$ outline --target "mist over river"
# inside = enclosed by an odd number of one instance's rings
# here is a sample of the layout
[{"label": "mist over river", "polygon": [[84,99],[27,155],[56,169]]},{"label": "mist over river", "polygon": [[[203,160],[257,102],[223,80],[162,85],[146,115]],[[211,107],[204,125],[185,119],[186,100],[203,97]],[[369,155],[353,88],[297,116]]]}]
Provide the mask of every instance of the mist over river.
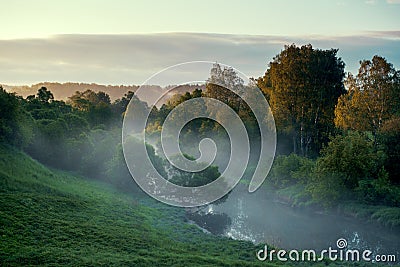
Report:
[{"label": "mist over river", "polygon": [[225,202],[209,205],[206,214],[225,214],[231,219],[231,223],[226,228],[224,235],[235,239],[251,241],[256,244],[268,244],[285,249],[313,249],[318,252],[329,247],[336,249],[336,241],[340,238],[345,238],[348,243],[347,248],[363,250],[368,249],[372,251],[374,255],[379,254],[395,254],[398,262],[400,247],[400,229],[392,229],[378,225],[378,224],[344,216],[333,212],[327,214],[320,212],[295,208],[277,200],[273,193],[268,194],[265,189],[261,188],[253,193],[248,193],[245,185],[239,184],[229,195]]}]

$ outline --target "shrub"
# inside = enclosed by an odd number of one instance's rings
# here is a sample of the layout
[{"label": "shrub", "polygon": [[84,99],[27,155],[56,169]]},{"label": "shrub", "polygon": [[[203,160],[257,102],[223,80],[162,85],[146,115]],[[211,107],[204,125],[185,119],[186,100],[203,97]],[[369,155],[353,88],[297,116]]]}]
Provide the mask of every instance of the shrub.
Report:
[{"label": "shrub", "polygon": [[326,207],[335,206],[339,200],[343,198],[346,189],[342,178],[343,174],[339,173],[316,173],[311,182],[307,186],[307,190],[311,195],[314,200],[320,203]]},{"label": "shrub", "polygon": [[400,191],[398,187],[392,185],[389,179],[388,174],[383,167],[379,173],[377,180],[375,179],[363,180],[359,182],[359,186],[355,189],[359,200],[368,204],[378,204],[383,205],[396,206],[400,205]]},{"label": "shrub", "polygon": [[382,153],[375,151],[373,143],[366,135],[356,132],[351,132],[345,136],[339,135],[334,137],[322,151],[322,156],[317,161],[316,172],[320,174],[338,173],[342,174],[338,178],[342,179],[343,184],[349,189],[355,189],[358,185],[358,181],[374,176],[381,165],[383,158]]},{"label": "shrub", "polygon": [[309,180],[312,174],[314,163],[313,161],[307,158],[299,156],[295,154],[291,154],[288,156],[281,155],[276,158],[270,172],[270,180],[275,186],[279,187],[283,187],[294,184],[298,182],[305,183]]}]

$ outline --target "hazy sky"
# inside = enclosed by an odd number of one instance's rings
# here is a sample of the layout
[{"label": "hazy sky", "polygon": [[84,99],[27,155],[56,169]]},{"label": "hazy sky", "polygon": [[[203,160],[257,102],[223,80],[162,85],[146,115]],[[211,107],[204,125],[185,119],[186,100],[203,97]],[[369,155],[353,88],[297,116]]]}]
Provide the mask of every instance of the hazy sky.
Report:
[{"label": "hazy sky", "polygon": [[75,0],[65,1],[48,0],[27,1],[0,1],[1,18],[0,37],[0,83],[19,84],[43,81],[75,81],[120,84],[134,83],[139,84],[150,75],[172,64],[194,60],[217,61],[231,65],[251,76],[261,76],[272,57],[279,53],[285,43],[305,44],[310,43],[319,48],[340,48],[339,54],[347,64],[347,70],[354,72],[360,59],[371,58],[375,53],[384,56],[398,68],[400,64],[400,0],[373,0],[361,1],[351,0],[257,1],[176,1],[122,1],[79,1]]}]

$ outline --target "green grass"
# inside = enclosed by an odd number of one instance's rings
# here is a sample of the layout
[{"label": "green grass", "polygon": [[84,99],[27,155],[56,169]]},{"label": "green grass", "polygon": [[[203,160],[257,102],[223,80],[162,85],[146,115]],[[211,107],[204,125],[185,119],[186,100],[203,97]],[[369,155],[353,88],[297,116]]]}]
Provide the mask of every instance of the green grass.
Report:
[{"label": "green grass", "polygon": [[360,219],[366,219],[371,221],[375,221],[387,227],[391,227],[392,228],[396,227],[400,227],[400,207],[392,207],[375,205],[368,205],[357,203],[345,203],[340,208],[344,213]]},{"label": "green grass", "polygon": [[311,199],[310,195],[306,192],[305,187],[304,185],[300,184],[295,184],[290,186],[289,186],[276,190],[274,193],[283,200],[285,200],[289,204],[294,207],[305,208],[313,208],[318,207],[318,205],[315,201]]},{"label": "green grass", "polygon": [[1,145],[0,150],[0,266],[36,265],[105,266],[239,266],[265,266],[267,265],[256,261],[255,253],[257,248],[250,243],[221,238],[203,233],[198,227],[185,223],[184,218],[184,210],[163,205],[146,197],[142,200],[117,191],[106,184],[60,171],[48,169],[23,153],[13,148]]},{"label": "green grass", "polygon": [[[389,228],[400,227],[400,207],[393,207],[378,205],[370,205],[364,204],[354,201],[348,201],[346,202],[340,203],[337,209],[346,215],[363,220],[367,220],[378,223]],[[275,191],[276,195],[287,202],[293,207],[317,209],[318,210],[322,209],[322,206],[312,200],[305,190],[304,186],[300,184],[296,184]]]}]

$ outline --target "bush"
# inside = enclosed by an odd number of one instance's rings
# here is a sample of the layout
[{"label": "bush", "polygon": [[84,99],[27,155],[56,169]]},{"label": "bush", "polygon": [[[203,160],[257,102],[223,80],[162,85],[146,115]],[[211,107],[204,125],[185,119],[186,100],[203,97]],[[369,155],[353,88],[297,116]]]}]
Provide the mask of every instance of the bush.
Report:
[{"label": "bush", "polygon": [[400,206],[400,191],[398,187],[393,186],[390,182],[388,173],[382,168],[377,179],[363,180],[359,182],[359,185],[356,189],[357,195],[359,200],[368,204],[376,204],[394,206]]},{"label": "bush", "polygon": [[297,183],[297,182],[306,183],[311,177],[314,165],[314,161],[304,157],[299,156],[295,154],[291,154],[288,156],[283,155],[277,156],[275,160],[271,169],[269,178],[272,183],[276,186],[281,188],[290,185]]},{"label": "bush", "polygon": [[373,177],[377,174],[377,171],[382,164],[383,160],[383,154],[375,151],[373,143],[368,137],[363,134],[356,132],[351,132],[345,136],[339,135],[334,137],[322,151],[322,156],[317,161],[316,172],[322,174],[339,173],[343,183],[348,189],[353,189],[357,187],[360,180]]},{"label": "bush", "polygon": [[[167,167],[168,173],[170,177],[169,181],[175,184],[180,186],[191,187],[196,187],[206,185],[214,181],[220,177],[220,173],[217,166],[213,165],[209,166],[203,170],[198,172],[188,172],[181,170],[177,168],[171,164],[165,159],[165,164]],[[179,157],[175,156],[171,159],[175,162],[180,162]],[[188,155],[184,154],[185,157],[193,162],[194,158]],[[198,164],[199,167],[206,166],[205,164],[199,163]]]},{"label": "bush", "polygon": [[344,183],[342,178],[343,174],[337,173],[316,173],[313,179],[307,186],[307,190],[311,195],[314,200],[320,203],[326,207],[335,206],[338,201],[342,199],[346,190]]}]

